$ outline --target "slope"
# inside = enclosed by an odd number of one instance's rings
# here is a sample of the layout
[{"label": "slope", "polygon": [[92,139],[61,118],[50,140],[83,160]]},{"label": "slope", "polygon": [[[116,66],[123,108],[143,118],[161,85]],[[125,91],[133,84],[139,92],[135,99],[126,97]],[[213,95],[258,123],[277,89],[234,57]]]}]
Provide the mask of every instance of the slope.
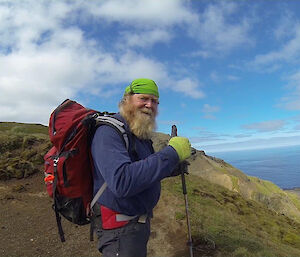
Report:
[{"label": "slope", "polygon": [[[297,195],[286,193],[270,182],[248,177],[243,173],[221,160],[208,156],[204,152],[198,151],[190,160],[190,174],[186,176],[192,228],[196,256],[252,257],[257,256],[287,257],[300,256],[300,225],[298,221],[298,207],[299,199]],[[99,256],[96,247],[96,242],[88,242],[89,226],[76,226],[63,220],[67,243],[61,244],[58,237],[54,214],[51,208],[52,201],[47,195],[44,188],[42,166],[40,158],[50,146],[46,135],[48,128],[40,125],[9,123],[0,123],[0,133],[1,159],[0,174],[4,174],[0,180],[0,256]],[[162,197],[154,211],[154,216],[148,257],[174,257],[189,256],[186,245],[187,237],[184,203],[180,177],[165,179],[162,183]],[[167,143],[169,136],[157,132],[153,138],[155,149],[162,147]],[[31,174],[24,172],[24,166],[20,165],[13,166],[10,161],[18,157],[17,163],[28,162],[33,169]],[[292,205],[295,212],[294,217],[290,211]],[[28,150],[32,154],[25,154]]]}]

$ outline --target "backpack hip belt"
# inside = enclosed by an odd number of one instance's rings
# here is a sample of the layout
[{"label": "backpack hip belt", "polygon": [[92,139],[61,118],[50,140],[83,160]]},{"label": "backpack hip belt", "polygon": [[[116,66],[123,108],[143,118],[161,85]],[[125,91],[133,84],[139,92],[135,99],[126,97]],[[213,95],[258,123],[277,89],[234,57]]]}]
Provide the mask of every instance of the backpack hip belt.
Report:
[{"label": "backpack hip belt", "polygon": [[138,217],[137,223],[141,223],[145,224],[148,217],[148,216],[149,215],[145,214],[139,216],[137,215],[133,216],[129,216],[124,214],[117,214],[116,216],[116,220],[119,221],[128,221],[133,220],[133,219]]},{"label": "backpack hip belt", "polygon": [[148,216],[147,214],[141,215],[137,215],[131,216],[123,214],[120,213],[110,209],[102,205],[100,207],[101,212],[102,226],[102,228],[105,230],[120,228],[130,223],[128,222],[137,218],[137,222],[140,223],[146,223],[147,218]]}]

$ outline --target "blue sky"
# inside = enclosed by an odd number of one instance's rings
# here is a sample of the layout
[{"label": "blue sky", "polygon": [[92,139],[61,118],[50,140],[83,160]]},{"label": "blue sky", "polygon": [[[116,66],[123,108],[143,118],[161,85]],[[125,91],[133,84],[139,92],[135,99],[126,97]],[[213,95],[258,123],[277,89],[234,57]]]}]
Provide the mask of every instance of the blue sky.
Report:
[{"label": "blue sky", "polygon": [[179,135],[188,137],[195,148],[209,152],[275,147],[300,144],[300,1],[278,1],[266,0],[236,1],[125,0],[97,1],[0,1],[0,121],[11,121],[47,124],[51,111],[66,98],[73,99],[90,108],[117,112],[117,106],[126,86],[135,78],[146,77],[156,80],[160,90],[160,100],[157,132],[170,133],[171,124],[177,124]]}]

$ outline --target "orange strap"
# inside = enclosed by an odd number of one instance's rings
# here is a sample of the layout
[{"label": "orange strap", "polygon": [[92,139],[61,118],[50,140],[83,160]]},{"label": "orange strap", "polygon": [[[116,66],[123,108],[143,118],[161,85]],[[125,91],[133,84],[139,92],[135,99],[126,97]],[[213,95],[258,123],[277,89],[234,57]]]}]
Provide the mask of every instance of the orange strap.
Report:
[{"label": "orange strap", "polygon": [[49,174],[44,178],[45,183],[53,182],[53,181],[55,177],[53,175]]}]

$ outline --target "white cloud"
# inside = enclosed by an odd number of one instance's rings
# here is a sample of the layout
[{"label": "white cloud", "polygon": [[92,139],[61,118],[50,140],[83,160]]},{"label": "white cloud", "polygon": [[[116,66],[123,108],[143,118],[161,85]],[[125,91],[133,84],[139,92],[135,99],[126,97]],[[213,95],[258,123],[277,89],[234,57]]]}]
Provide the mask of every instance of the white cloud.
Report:
[{"label": "white cloud", "polygon": [[232,137],[237,138],[247,138],[252,136],[249,134],[237,134]]},{"label": "white cloud", "polygon": [[232,75],[228,75],[224,76],[224,74],[216,72],[217,71],[212,71],[209,76],[212,81],[216,83],[219,83],[227,80],[228,81],[238,81],[240,78],[238,76]]},{"label": "white cloud", "polygon": [[[136,47],[150,47],[155,44],[160,42],[167,43],[173,38],[173,29],[176,27],[184,27],[194,23],[197,21],[197,14],[193,12],[186,2],[181,0],[166,0],[162,1],[158,0],[118,0],[112,1],[106,0],[104,1],[88,1],[81,3],[81,8],[85,9],[89,15],[93,16],[99,23],[102,21],[109,24],[119,23],[120,29],[120,37],[116,43],[112,42],[113,46],[115,44],[117,48],[126,49]],[[132,30],[128,28],[134,28]]]},{"label": "white cloud", "polygon": [[219,111],[221,109],[217,106],[212,106],[208,104],[204,104],[202,111],[206,113],[214,113]]},{"label": "white cloud", "polygon": [[243,129],[252,130],[254,130],[258,132],[268,132],[280,130],[285,126],[285,122],[282,120],[274,120],[270,121],[258,122],[256,123],[246,124],[242,126]]},{"label": "white cloud", "polygon": [[238,76],[232,75],[228,75],[227,78],[228,80],[233,81],[238,81],[240,78]]},{"label": "white cloud", "polygon": [[106,0],[101,2],[89,1],[84,2],[84,4],[91,14],[97,17],[104,19],[109,22],[118,22],[127,25],[132,25],[136,27],[148,27],[159,26],[157,27],[173,26],[174,24],[191,23],[196,19],[197,15],[192,12],[184,3],[184,1],[178,0],[166,0],[162,1],[158,0],[116,0],[112,1]]},{"label": "white cloud", "polygon": [[[274,38],[280,43],[280,47],[278,47],[278,50],[274,50],[264,54],[257,55],[254,59],[250,64],[250,66],[257,70],[265,72],[273,72],[277,71],[281,68],[286,68],[288,64],[294,67],[299,64],[300,52],[300,21],[293,15],[292,11],[287,10],[283,8],[282,15],[278,20],[278,26],[274,30]],[[287,92],[280,100],[278,106],[287,110],[300,110],[300,70],[294,72],[290,75],[284,77],[288,82],[285,88]]]},{"label": "white cloud", "polygon": [[74,96],[78,90],[84,90],[84,87],[91,83],[95,77],[97,64],[99,56],[94,54],[91,41],[84,39],[82,31],[78,28],[72,27],[63,27],[63,21],[67,14],[73,8],[68,8],[67,4],[62,2],[45,2],[23,1],[15,4],[11,3],[6,4],[5,2],[0,3],[0,12],[2,13],[0,25],[0,44],[2,47],[0,54],[0,100],[1,104],[0,119],[7,121],[34,122],[47,124],[50,111],[66,98]]},{"label": "white cloud", "polygon": [[217,153],[215,152],[236,151],[254,149],[274,148],[279,147],[288,146],[299,145],[300,139],[300,135],[296,136],[280,137],[281,136],[266,138],[261,138],[253,139],[245,141],[233,142],[229,142],[218,144],[203,145],[203,144],[199,146],[201,150],[202,149],[206,152]]},{"label": "white cloud", "polygon": [[300,115],[297,115],[293,117],[292,120],[299,122],[300,122]]},{"label": "white cloud", "polygon": [[213,57],[214,55],[211,51],[207,50],[197,50],[199,51],[195,51],[187,55],[187,56],[194,57],[201,57],[205,59]]},{"label": "white cloud", "polygon": [[186,78],[178,80],[174,80],[171,82],[167,81],[165,82],[168,86],[169,87],[178,92],[180,92],[190,97],[197,99],[205,97],[205,94],[199,88],[199,82],[195,80],[189,78]]},{"label": "white cloud", "polygon": [[[166,87],[194,98],[203,97],[203,93],[198,86],[198,82],[187,77],[178,81],[168,74],[167,66],[160,62],[137,53],[132,49],[119,52],[112,51],[105,52],[101,34],[98,38],[89,38],[80,25],[90,25],[92,21],[94,26],[104,22],[119,22],[121,27],[125,24],[138,28],[142,33],[146,31],[148,42],[142,40],[136,44],[127,38],[126,44],[133,47],[147,47],[160,41],[169,41],[173,35],[166,29],[170,26],[191,23],[195,16],[181,1],[174,0],[158,1],[78,1],[74,2],[64,1],[29,1],[0,2],[0,120],[7,121],[32,122],[47,124],[50,112],[63,100],[75,96],[78,92],[109,95],[117,92],[115,88],[106,88],[108,86],[126,83],[137,77],[149,77],[155,79],[162,89]],[[120,36],[128,36],[126,32]]]},{"label": "white cloud", "polygon": [[168,77],[167,71],[165,66],[161,63],[157,61],[147,58],[142,55],[137,54],[134,52],[130,51],[117,58],[110,58],[110,64],[105,63],[103,66],[100,62],[100,66],[104,68],[104,70],[100,69],[102,73],[102,79],[105,75],[107,80],[113,78],[118,82],[126,81],[130,81],[134,78],[139,77],[149,77],[157,82],[163,86],[163,84],[158,82],[163,80]]},{"label": "white cloud", "polygon": [[234,48],[237,47],[253,45],[254,42],[249,35],[249,31],[251,26],[250,18],[245,17],[232,23],[232,16],[239,12],[239,5],[233,2],[220,2],[208,5],[207,7],[201,15],[198,22],[193,24],[189,32],[191,36],[200,39],[202,49],[196,53],[205,57],[209,57],[213,53],[214,56],[221,54],[219,53],[225,54]]},{"label": "white cloud", "polygon": [[170,31],[159,29],[152,29],[154,30],[142,31],[138,32],[140,33],[132,32],[127,32],[121,33],[123,37],[123,39],[120,43],[116,44],[121,48],[134,47],[142,47],[142,48],[146,47],[150,47],[159,42],[163,42],[165,43],[169,42],[172,38],[173,37]]},{"label": "white cloud", "polygon": [[283,97],[282,96],[281,101],[279,105],[280,106],[285,109],[290,110],[300,110],[300,70],[296,72],[287,77],[288,83],[289,84],[285,87],[287,88],[289,92]]},{"label": "white cloud", "polygon": [[216,134],[216,133],[208,131],[202,128],[196,128],[194,129],[199,130],[199,132],[200,136],[198,136],[190,137],[191,143],[196,144],[202,144],[205,142],[214,142],[223,141],[225,135]]},{"label": "white cloud", "polygon": [[95,61],[90,59],[91,56],[77,56],[74,52],[65,50],[47,51],[22,52],[0,57],[0,92],[1,90],[0,99],[1,105],[10,110],[9,112],[0,112],[1,120],[17,121],[15,115],[7,116],[7,114],[14,113],[19,114],[18,121],[29,122],[41,122],[45,123],[45,119],[49,114],[49,110],[66,98],[74,96],[77,90],[81,89],[90,82],[94,75],[95,70],[91,69],[91,67]]},{"label": "white cloud", "polygon": [[289,29],[292,36],[290,39],[286,40],[284,44],[277,51],[273,51],[263,54],[257,55],[254,59],[250,64],[253,68],[260,70],[267,70],[274,71],[283,65],[283,62],[290,63],[294,62],[299,60],[300,54],[300,25],[297,21],[293,23],[294,26]]},{"label": "white cloud", "polygon": [[208,104],[204,104],[202,111],[204,114],[203,118],[206,119],[213,120],[217,118],[215,116],[214,113],[219,112],[220,108],[217,106],[212,106]]},{"label": "white cloud", "polygon": [[216,71],[212,71],[210,74],[210,79],[215,82],[219,82],[220,80],[220,78],[217,72]]},{"label": "white cloud", "polygon": [[283,9],[281,12],[281,16],[278,20],[278,25],[274,30],[274,34],[276,39],[279,40],[284,40],[289,37],[293,36],[294,31],[293,30],[294,26],[295,28],[295,21],[296,19],[291,11],[283,8]]}]

